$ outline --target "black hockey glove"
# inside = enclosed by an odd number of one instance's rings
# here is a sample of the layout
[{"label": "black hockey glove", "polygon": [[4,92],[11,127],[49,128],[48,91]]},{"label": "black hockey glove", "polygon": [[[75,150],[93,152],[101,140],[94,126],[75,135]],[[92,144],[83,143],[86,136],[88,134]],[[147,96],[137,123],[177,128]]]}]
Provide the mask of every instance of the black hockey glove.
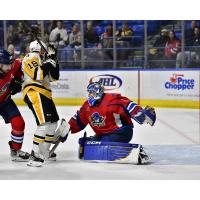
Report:
[{"label": "black hockey glove", "polygon": [[47,53],[47,58],[51,59],[56,61],[57,59],[57,50],[53,45],[49,45],[47,48],[48,54]]},{"label": "black hockey glove", "polygon": [[15,94],[20,92],[22,88],[22,81],[23,83],[22,79],[18,77],[14,77],[10,85],[11,95],[15,95]]}]

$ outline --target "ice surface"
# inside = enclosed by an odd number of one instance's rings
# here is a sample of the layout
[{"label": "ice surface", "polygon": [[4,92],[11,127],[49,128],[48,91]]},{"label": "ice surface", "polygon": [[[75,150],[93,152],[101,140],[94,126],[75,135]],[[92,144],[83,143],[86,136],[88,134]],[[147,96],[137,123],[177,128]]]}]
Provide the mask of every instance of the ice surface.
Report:
[{"label": "ice surface", "polygon": [[[158,118],[157,122],[153,128],[147,125],[139,125],[135,123],[133,143],[140,143],[144,145],[147,153],[151,156],[152,160],[150,164],[141,166],[128,164],[102,163],[79,161],[77,157],[78,145],[78,138],[83,135],[83,132],[69,136],[67,141],[59,146],[57,152],[58,157],[56,162],[46,162],[42,168],[35,168],[27,167],[25,163],[15,163],[10,161],[8,143],[10,136],[10,125],[5,125],[3,119],[0,117],[0,179],[66,179],[64,180],[79,179],[130,179],[134,180],[141,179],[200,179],[200,149],[199,110],[181,109],[156,109]],[[23,149],[30,152],[32,147],[32,139],[36,125],[31,111],[26,107],[20,107],[20,110],[25,119],[26,125]],[[58,111],[60,118],[64,117],[68,119],[74,114],[78,107],[62,107],[58,106]],[[91,135],[93,134],[91,129],[87,127],[87,132]]]}]

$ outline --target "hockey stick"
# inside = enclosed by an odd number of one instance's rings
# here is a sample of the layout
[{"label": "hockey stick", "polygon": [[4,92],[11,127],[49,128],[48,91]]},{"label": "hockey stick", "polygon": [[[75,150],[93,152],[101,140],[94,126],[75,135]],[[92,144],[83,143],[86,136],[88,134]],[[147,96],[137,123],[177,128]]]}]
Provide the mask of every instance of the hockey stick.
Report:
[{"label": "hockey stick", "polygon": [[36,30],[31,29],[24,21],[22,22],[26,30],[27,31],[31,33],[31,34],[37,41],[40,45],[43,50],[44,50],[47,55],[48,53],[48,51],[47,50],[41,42],[37,35],[36,28],[34,29]]},{"label": "hockey stick", "polygon": [[[61,141],[62,143],[62,139],[63,139],[60,135],[52,148],[49,153],[49,159],[51,156],[55,151],[60,143]],[[70,132],[66,135],[66,137],[65,141],[66,141]]]},{"label": "hockey stick", "polygon": [[58,140],[57,140],[52,148],[49,153],[49,159],[51,156],[55,151],[58,146],[62,140],[61,136],[59,136]]},{"label": "hockey stick", "polygon": [[[79,148],[79,154],[78,155],[79,159],[85,159],[83,158],[84,156],[84,144],[83,144],[81,145],[80,143]],[[85,139],[87,136],[87,132],[85,130],[83,137]],[[85,140],[84,139],[84,142],[85,144]]]}]

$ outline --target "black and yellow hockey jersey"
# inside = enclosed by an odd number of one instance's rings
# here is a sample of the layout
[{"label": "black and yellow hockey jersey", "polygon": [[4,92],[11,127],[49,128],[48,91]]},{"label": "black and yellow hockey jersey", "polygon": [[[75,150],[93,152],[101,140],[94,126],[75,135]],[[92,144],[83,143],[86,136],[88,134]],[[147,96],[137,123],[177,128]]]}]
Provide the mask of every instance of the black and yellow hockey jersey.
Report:
[{"label": "black and yellow hockey jersey", "polygon": [[55,81],[59,79],[59,64],[55,61],[51,59],[47,59],[46,61],[42,62],[39,53],[33,52],[27,54],[24,58],[22,62],[22,69],[24,73],[23,93],[24,98],[25,96],[29,90],[33,90],[40,93],[44,95],[48,98],[51,99],[52,97],[52,93],[50,85],[50,82]]}]

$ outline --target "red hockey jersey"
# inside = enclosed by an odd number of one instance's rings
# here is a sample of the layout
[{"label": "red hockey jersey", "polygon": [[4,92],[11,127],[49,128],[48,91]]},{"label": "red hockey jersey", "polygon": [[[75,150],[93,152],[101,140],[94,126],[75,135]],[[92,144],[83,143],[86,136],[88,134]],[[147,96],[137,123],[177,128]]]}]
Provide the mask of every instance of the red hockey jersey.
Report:
[{"label": "red hockey jersey", "polygon": [[7,73],[5,74],[1,74],[0,72],[0,103],[3,103],[6,99],[10,98],[10,94],[11,90],[10,89],[10,85],[14,77],[22,77],[23,75],[22,71],[21,70],[21,61],[18,59],[16,59],[12,65],[12,66],[11,70]]},{"label": "red hockey jersey", "polygon": [[138,112],[138,110],[142,109],[141,107],[127,98],[120,95],[121,94],[109,93],[105,93],[101,101],[97,104],[91,107],[89,106],[88,101],[85,101],[85,102],[79,111],[70,119],[69,124],[70,124],[72,133],[74,133],[78,132],[82,130],[86,127],[87,124],[89,124],[97,135],[105,135],[110,133],[122,126],[133,125],[131,118],[133,116]]}]

